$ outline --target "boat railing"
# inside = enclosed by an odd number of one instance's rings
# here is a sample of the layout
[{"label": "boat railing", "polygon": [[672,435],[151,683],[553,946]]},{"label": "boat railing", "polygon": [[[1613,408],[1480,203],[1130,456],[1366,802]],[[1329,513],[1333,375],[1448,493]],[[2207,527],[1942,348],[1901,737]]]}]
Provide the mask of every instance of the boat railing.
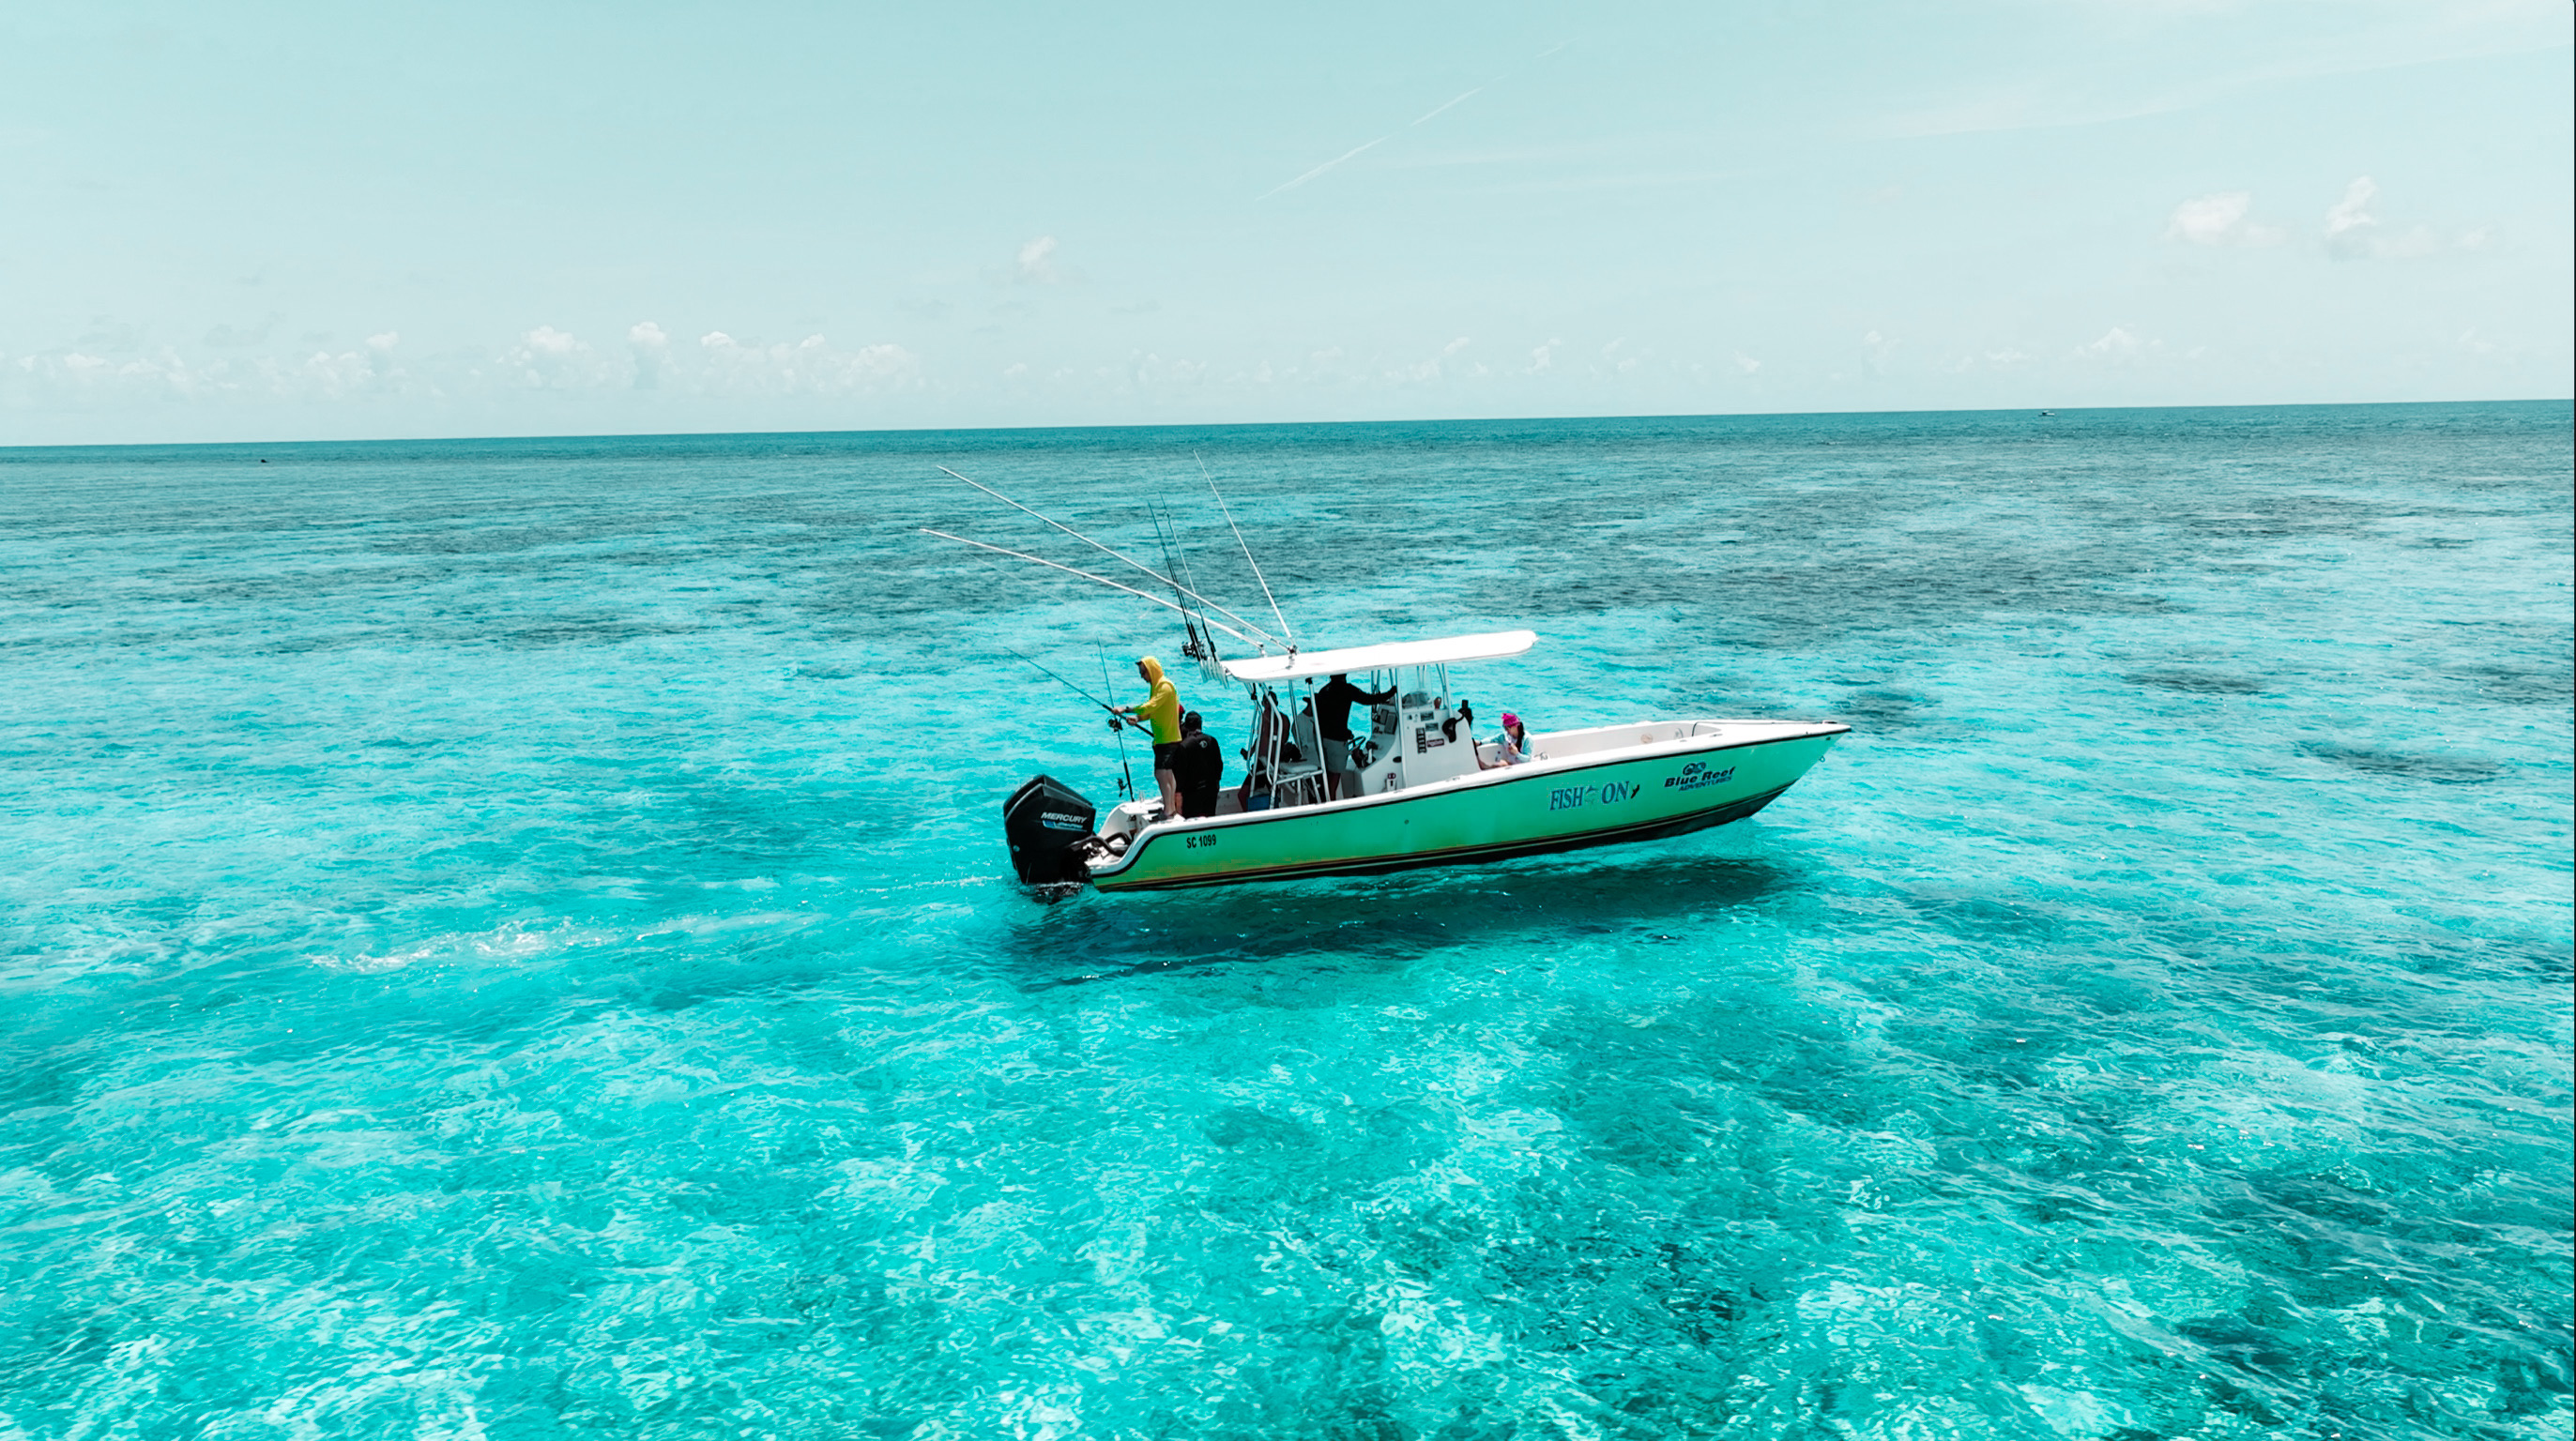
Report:
[{"label": "boat railing", "polygon": [[1320,768],[1309,768],[1275,778],[1270,794],[1272,809],[1284,809],[1319,804],[1328,799],[1324,775]]},{"label": "boat railing", "polygon": [[1667,744],[1718,734],[1729,722],[1714,718],[1661,719],[1540,733],[1534,732],[1532,738],[1549,758],[1557,759],[1630,749],[1644,745]]}]

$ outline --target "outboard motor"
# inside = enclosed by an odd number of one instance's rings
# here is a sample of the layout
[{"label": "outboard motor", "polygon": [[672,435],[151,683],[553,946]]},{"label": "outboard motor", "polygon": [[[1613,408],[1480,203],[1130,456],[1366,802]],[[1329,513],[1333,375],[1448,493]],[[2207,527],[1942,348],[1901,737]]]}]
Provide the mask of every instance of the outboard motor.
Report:
[{"label": "outboard motor", "polygon": [[1024,783],[1004,804],[1005,834],[1014,868],[1022,882],[1039,886],[1086,880],[1086,861],[1095,830],[1096,810],[1092,803],[1062,783],[1042,774]]}]

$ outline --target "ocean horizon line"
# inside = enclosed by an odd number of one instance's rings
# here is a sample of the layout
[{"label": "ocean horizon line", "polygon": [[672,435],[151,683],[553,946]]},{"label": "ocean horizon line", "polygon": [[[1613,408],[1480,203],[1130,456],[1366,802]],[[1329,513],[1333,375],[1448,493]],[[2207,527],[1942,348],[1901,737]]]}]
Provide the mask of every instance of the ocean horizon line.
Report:
[{"label": "ocean horizon line", "polygon": [[101,441],[40,444],[0,444],[0,457],[107,451],[156,452],[267,448],[403,445],[477,446],[516,443],[580,443],[1007,435],[1025,436],[1103,434],[1123,432],[1268,432],[1331,429],[1356,431],[1421,426],[1491,427],[1809,420],[2005,416],[2068,418],[2082,416],[2467,408],[2510,406],[2576,406],[2576,395],[2449,400],[2349,401],[2101,406],[2037,406],[1771,411],[1726,411],[1507,416],[1431,416],[1369,419],[1149,422],[1102,424],[931,426],[714,430],[517,432],[482,435],[414,435],[166,441]]}]

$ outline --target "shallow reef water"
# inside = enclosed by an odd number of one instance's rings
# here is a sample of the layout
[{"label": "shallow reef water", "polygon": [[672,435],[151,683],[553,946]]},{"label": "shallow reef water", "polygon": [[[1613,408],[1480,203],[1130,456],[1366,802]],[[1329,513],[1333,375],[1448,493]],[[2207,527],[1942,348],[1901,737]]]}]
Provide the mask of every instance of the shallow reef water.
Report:
[{"label": "shallow reef water", "polygon": [[[725,1436],[913,1438],[2566,1437],[2570,1434],[2570,407],[2567,403],[0,450],[0,1438]],[[1199,472],[1204,460],[1308,644],[1531,626],[1533,653],[1458,672],[1477,709],[1550,727],[1660,713],[1841,718],[1855,730],[1779,804],[1704,836],[1481,868],[1145,897],[1034,899],[1008,877],[997,803],[1037,770],[1110,800],[1122,757],[1094,712],[1020,657],[1125,695],[1138,651],[1175,659],[1178,628],[1147,603],[925,538],[928,525],[1085,565],[1079,547],[939,474],[946,464],[1150,559],[1162,506],[1203,586],[1268,614]],[[1231,738],[1244,705],[1183,669],[1184,692]]]}]

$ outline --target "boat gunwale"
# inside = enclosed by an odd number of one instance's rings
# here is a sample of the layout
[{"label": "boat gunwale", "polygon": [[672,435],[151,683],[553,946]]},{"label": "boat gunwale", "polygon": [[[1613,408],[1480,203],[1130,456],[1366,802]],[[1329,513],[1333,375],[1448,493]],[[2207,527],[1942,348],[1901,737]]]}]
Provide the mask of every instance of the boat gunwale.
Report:
[{"label": "boat gunwale", "polygon": [[[1288,808],[1156,822],[1138,830],[1124,853],[1112,864],[1090,868],[1090,880],[1115,879],[1134,866],[1151,841],[1167,835],[1198,834],[1217,829],[1266,824],[1330,812],[1345,813],[1365,808],[1454,795],[1470,789],[1566,775],[1610,765],[1622,765],[1657,756],[1742,749],[1845,734],[1852,728],[1841,722],[1739,721],[1735,724],[1804,726],[1793,733],[1741,740],[1694,736],[1625,748],[1618,751],[1540,760],[1450,777],[1421,786]],[[1647,721],[1637,725],[1673,724],[1669,721]],[[1583,727],[1587,731],[1625,727]]]},{"label": "boat gunwale", "polygon": [[1482,843],[1433,851],[1290,863],[1251,871],[1206,873],[1104,886],[1092,883],[1105,892],[1193,889],[1220,885],[1379,874],[1488,860],[1499,861],[1689,833],[1744,819],[1768,806],[1796,784],[1795,779],[1768,791],[1673,817],[1517,842]]}]

